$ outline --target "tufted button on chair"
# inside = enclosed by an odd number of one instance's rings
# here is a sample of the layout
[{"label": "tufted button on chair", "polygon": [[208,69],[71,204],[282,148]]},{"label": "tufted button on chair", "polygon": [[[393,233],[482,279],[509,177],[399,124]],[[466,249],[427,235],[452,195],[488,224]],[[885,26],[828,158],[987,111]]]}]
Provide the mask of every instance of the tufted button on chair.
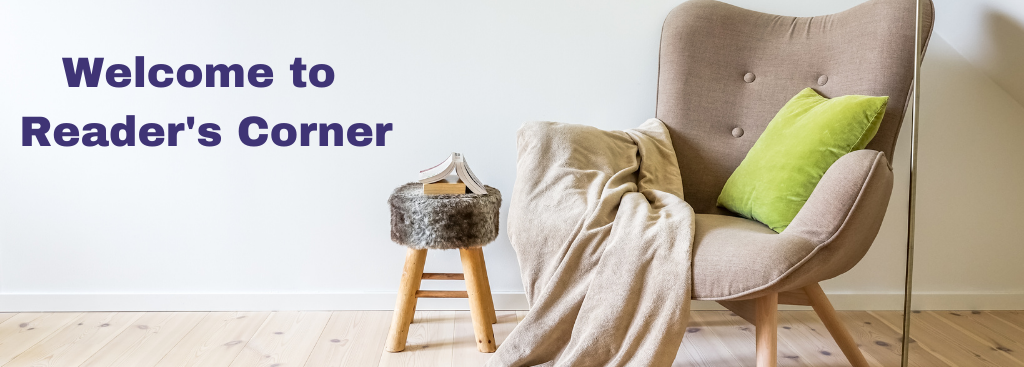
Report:
[{"label": "tufted button on chair", "polygon": [[[683,177],[685,196],[697,214],[693,268],[693,299],[717,301],[756,326],[758,366],[776,366],[777,307],[780,303],[812,306],[853,366],[868,366],[863,356],[818,284],[850,270],[865,254],[878,233],[894,183],[889,162],[912,90],[917,11],[915,0],[871,0],[841,13],[814,17],[788,17],[755,12],[712,0],[690,0],[674,9],[665,20],[661,42],[657,116],[668,125]],[[876,136],[865,149],[847,154],[831,166],[790,226],[780,234],[757,222],[741,218],[715,205],[725,183],[773,117],[791,97],[808,86],[827,97],[855,94],[890,97],[888,106]],[[922,0],[925,41],[930,37],[934,15],[930,0]]]}]

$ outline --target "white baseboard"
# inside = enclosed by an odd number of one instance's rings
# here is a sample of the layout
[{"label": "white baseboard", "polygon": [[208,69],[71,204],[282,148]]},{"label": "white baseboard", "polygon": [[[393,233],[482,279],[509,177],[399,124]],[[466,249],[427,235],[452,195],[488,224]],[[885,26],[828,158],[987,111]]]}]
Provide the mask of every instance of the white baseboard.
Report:
[{"label": "white baseboard", "polygon": [[[390,310],[394,308],[396,293],[334,293],[330,294],[0,294],[0,312],[85,311],[261,311],[284,310]],[[1024,293],[924,293],[915,295],[914,308],[921,310],[1024,310]],[[843,293],[828,295],[837,310],[902,310],[902,294],[854,294]],[[528,310],[528,305],[524,293],[494,293],[495,308],[501,310]],[[421,299],[416,307],[421,310],[468,310],[468,304],[465,299]],[[713,301],[694,301],[692,310],[718,310],[723,309]],[[803,309],[795,306],[783,306],[782,309]]]}]

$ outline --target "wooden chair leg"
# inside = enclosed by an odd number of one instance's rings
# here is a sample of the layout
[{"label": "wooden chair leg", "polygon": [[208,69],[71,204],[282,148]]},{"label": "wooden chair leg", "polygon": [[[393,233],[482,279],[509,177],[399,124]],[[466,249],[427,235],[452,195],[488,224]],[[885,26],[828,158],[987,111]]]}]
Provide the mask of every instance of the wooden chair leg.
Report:
[{"label": "wooden chair leg", "polygon": [[477,341],[478,351],[485,353],[493,353],[496,349],[490,318],[487,313],[488,311],[485,293],[486,276],[480,248],[461,248],[460,253],[467,289],[474,332]]},{"label": "wooden chair leg", "polygon": [[490,287],[486,267],[484,256],[482,249],[478,249],[480,250],[475,252],[479,255],[483,278],[484,293],[487,309],[487,313],[490,319],[491,324],[496,324],[497,322],[496,312],[494,307],[493,298]]},{"label": "wooden chair leg", "polygon": [[389,333],[385,350],[389,352],[402,352],[405,348],[410,324],[414,314],[417,299],[415,294],[419,289],[427,253],[427,249],[413,249],[408,249],[391,327]]},{"label": "wooden chair leg", "polygon": [[835,310],[822,289],[817,282],[803,288],[808,297],[812,307],[822,321],[826,328],[838,345],[853,367],[867,367],[868,363],[853,338],[837,315]]},{"label": "wooden chair leg", "polygon": [[755,304],[756,356],[756,367],[777,367],[777,338],[778,294],[773,293],[754,300]]}]

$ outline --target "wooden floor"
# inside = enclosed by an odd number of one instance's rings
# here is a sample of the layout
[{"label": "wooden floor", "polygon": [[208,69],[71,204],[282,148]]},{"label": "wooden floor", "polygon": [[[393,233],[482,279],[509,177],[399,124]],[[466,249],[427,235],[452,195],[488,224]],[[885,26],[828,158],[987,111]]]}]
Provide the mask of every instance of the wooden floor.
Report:
[{"label": "wooden floor", "polygon": [[[480,366],[490,356],[476,351],[469,311],[417,311],[405,353],[382,352],[392,313],[387,311],[340,311],[336,312],[134,312],[112,313],[0,313],[0,367],[36,366],[118,366],[143,367],[218,366],[313,367],[336,366]],[[915,313],[912,365],[919,366],[1024,366],[1024,311],[976,312],[935,312]],[[753,366],[754,357],[754,328],[728,311],[695,311],[676,360],[676,366]],[[846,360],[811,311],[781,311],[779,323],[779,366],[846,366]],[[899,366],[899,312],[839,312],[872,366]],[[499,345],[525,315],[523,311],[498,311],[498,324],[493,328]]]}]

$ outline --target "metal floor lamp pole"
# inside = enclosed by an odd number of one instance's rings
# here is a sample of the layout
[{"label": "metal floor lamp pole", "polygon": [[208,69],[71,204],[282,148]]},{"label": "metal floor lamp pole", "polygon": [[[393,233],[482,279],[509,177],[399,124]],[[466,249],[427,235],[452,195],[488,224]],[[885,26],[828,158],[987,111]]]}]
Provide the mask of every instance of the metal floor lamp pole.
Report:
[{"label": "metal floor lamp pole", "polygon": [[923,44],[922,31],[923,26],[921,0],[916,1],[916,23],[913,88],[910,165],[909,188],[909,205],[905,285],[905,292],[903,312],[902,367],[909,367],[909,359],[910,332],[912,309],[912,290],[916,208],[917,161],[918,139],[919,104],[921,53]]}]

